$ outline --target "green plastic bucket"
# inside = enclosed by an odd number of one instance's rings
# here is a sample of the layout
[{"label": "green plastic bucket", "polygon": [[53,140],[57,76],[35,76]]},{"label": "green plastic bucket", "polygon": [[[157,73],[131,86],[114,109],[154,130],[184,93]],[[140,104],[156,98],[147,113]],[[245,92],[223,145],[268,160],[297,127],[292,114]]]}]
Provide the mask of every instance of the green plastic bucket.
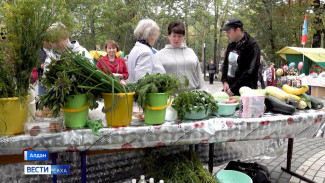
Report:
[{"label": "green plastic bucket", "polygon": [[148,105],[145,111],[144,110],[144,115],[145,123],[149,125],[156,124],[163,124],[165,121],[166,107],[170,104],[171,100],[170,98],[170,100],[168,104],[167,105],[168,94],[164,93],[149,93],[148,95],[147,93]]},{"label": "green plastic bucket", "polygon": [[88,100],[86,95],[85,94],[81,94],[79,95],[71,95],[71,97],[66,103],[64,108],[63,109],[62,107],[65,124],[66,127],[74,128],[78,128],[85,127],[87,122],[88,114]]},{"label": "green plastic bucket", "polygon": [[232,170],[220,170],[216,175],[215,179],[220,183],[253,183],[252,179],[247,175],[241,172]]}]

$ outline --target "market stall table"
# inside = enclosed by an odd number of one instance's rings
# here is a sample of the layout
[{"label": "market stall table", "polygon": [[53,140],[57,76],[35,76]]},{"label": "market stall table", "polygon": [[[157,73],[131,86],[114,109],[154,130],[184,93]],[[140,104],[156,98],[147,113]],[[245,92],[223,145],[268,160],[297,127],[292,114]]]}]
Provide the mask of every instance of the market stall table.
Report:
[{"label": "market stall table", "polygon": [[[143,126],[143,123],[133,122],[130,127],[108,128],[100,129],[100,137],[94,135],[90,129],[82,129],[70,130],[59,133],[40,134],[37,136],[24,135],[0,137],[0,155],[6,155],[21,154],[25,150],[48,151],[52,153],[57,153],[71,150],[83,152],[88,151],[104,150],[123,149],[144,148],[151,147],[172,146],[191,144],[202,144],[224,142],[244,141],[270,139],[291,138],[312,138],[316,136],[318,130],[320,130],[325,118],[325,112],[317,110],[302,110],[296,112],[292,115],[285,115],[269,113],[265,113],[263,118],[249,118],[223,117],[213,117],[204,120],[190,121],[185,121],[179,124],[171,122],[167,122],[162,125],[152,126]],[[238,117],[238,110],[234,115]],[[86,179],[84,170],[83,175],[85,180]],[[85,152],[81,154],[85,157]]]},{"label": "market stall table", "polygon": [[311,88],[311,95],[318,98],[322,98],[325,97],[325,73],[321,73],[318,77],[315,78],[311,76],[306,76],[302,78],[302,84],[307,85],[309,85]]}]

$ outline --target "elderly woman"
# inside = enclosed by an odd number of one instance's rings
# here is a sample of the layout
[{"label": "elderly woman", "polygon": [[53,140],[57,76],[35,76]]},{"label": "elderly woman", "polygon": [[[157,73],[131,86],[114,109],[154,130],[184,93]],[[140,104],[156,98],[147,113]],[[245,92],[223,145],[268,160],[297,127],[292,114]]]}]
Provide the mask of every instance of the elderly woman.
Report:
[{"label": "elderly woman", "polygon": [[[65,25],[59,22],[53,24],[47,29],[45,34],[45,38],[43,42],[43,46],[39,51],[39,58],[42,62],[39,67],[39,76],[45,77],[44,72],[48,71],[47,67],[51,62],[53,60],[59,60],[61,56],[61,54],[65,51],[66,47],[67,47],[73,51],[73,52],[81,54],[88,58],[91,63],[93,63],[92,61],[92,57],[89,52],[76,41],[70,41],[69,38],[70,33],[69,32]],[[40,95],[45,94],[45,87],[42,86],[40,82],[39,81],[38,94]]]},{"label": "elderly woman", "polygon": [[161,64],[154,56],[153,52],[152,47],[155,43],[159,35],[159,28],[157,24],[153,20],[149,19],[144,19],[139,22],[135,30],[134,29],[134,34],[137,39],[137,41],[129,54],[128,59],[127,65],[129,73],[129,82],[135,82],[145,76],[146,73],[152,74],[161,73],[165,73],[165,70]]},{"label": "elderly woman", "polygon": [[155,56],[161,63],[165,69],[167,73],[172,74],[176,76],[185,75],[189,78],[189,85],[188,87],[190,90],[205,89],[204,83],[203,76],[198,58],[192,49],[187,47],[185,43],[184,44],[185,27],[183,23],[179,21],[171,21],[168,26],[168,36],[170,43],[165,46],[165,48],[157,52]]},{"label": "elderly woman", "polygon": [[97,66],[100,69],[107,74],[110,74],[107,68],[112,72],[114,76],[123,79],[127,79],[129,75],[128,72],[124,59],[120,57],[117,57],[116,54],[119,50],[119,46],[118,45],[115,41],[111,40],[108,40],[105,45],[105,49],[107,53],[107,55],[102,57],[98,59]]}]

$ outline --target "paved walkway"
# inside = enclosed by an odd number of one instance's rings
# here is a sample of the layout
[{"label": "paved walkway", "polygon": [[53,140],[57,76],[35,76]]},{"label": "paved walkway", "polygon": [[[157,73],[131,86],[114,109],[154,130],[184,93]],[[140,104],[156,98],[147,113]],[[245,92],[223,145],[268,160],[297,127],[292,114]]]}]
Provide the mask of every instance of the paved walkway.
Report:
[{"label": "paved walkway", "polygon": [[[291,166],[291,170],[312,180],[318,183],[325,183],[325,139],[319,138],[314,139],[294,139],[293,154]],[[305,182],[282,171],[280,167],[286,167],[286,151],[287,147],[285,147],[285,152],[280,156],[276,158],[272,159],[262,160],[258,160],[257,162],[267,167],[271,174],[272,183],[299,183]],[[207,81],[206,83],[209,92],[221,91],[223,85],[219,82],[215,82],[211,86]],[[213,168],[213,174],[217,173],[218,171],[223,169],[228,163]],[[323,102],[325,103],[324,99]]]},{"label": "paved walkway", "polygon": [[[293,155],[292,159],[291,170],[296,173],[304,176],[318,183],[325,183],[325,139],[294,139]],[[281,156],[273,159],[261,160],[255,162],[266,166],[271,174],[271,179],[272,183],[293,183],[306,182],[292,176],[281,170],[281,167],[286,167],[286,155],[287,157],[286,150]],[[220,170],[224,169],[227,163],[213,168],[213,174],[217,173]]]}]

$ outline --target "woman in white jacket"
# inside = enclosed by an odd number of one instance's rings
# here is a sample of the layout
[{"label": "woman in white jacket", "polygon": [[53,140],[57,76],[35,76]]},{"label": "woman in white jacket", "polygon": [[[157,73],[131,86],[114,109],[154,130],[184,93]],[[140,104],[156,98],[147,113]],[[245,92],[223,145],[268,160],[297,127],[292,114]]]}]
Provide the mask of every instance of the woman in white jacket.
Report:
[{"label": "woman in white jacket", "polygon": [[128,81],[135,82],[144,77],[146,73],[153,74],[159,73],[164,74],[165,70],[161,64],[154,56],[152,47],[155,43],[159,35],[159,28],[156,22],[150,19],[144,19],[139,22],[135,30],[134,29],[134,34],[137,39],[137,41],[129,54],[127,64],[129,75]]},{"label": "woman in white jacket", "polygon": [[190,48],[188,48],[184,42],[185,28],[184,24],[179,21],[171,21],[168,26],[168,36],[170,43],[165,46],[165,48],[159,51],[155,54],[156,58],[160,61],[163,66],[168,74],[172,74],[176,76],[186,75],[189,80],[189,85],[188,87],[190,90],[205,89],[202,71],[201,70],[199,60],[194,51]]}]

